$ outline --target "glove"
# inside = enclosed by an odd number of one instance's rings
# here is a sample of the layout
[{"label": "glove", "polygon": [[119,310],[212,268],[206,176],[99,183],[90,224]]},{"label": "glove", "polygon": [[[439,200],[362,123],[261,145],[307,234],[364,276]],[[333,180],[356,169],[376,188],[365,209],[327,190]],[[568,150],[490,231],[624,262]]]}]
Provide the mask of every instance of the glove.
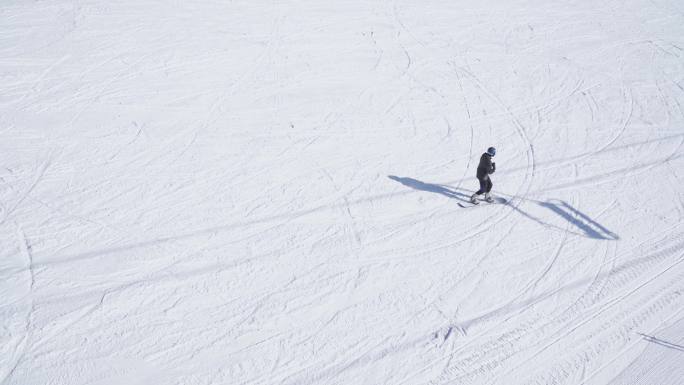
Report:
[{"label": "glove", "polygon": [[492,172],[495,172],[496,168],[496,166],[495,162],[492,162]]}]

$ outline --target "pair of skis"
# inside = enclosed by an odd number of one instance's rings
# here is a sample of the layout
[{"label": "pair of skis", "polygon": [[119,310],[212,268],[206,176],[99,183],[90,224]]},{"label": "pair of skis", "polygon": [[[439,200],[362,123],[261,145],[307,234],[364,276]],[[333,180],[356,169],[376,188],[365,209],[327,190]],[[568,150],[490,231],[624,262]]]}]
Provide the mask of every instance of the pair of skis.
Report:
[{"label": "pair of skis", "polygon": [[[494,198],[493,198],[492,202],[488,202],[484,201],[488,204],[506,204],[508,201],[504,198],[496,197]],[[463,208],[470,208],[479,206],[480,202],[478,200],[476,204],[471,202],[464,203],[458,202],[458,205]]]}]

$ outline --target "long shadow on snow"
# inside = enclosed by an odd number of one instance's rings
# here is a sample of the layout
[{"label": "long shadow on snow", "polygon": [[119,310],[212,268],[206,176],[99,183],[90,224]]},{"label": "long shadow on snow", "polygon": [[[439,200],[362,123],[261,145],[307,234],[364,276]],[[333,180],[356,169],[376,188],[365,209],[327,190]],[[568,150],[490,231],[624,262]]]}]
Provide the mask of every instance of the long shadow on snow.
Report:
[{"label": "long shadow on snow", "polygon": [[[618,240],[619,236],[609,230],[584,213],[573,207],[565,201],[555,200],[550,200],[545,202],[527,198],[523,200],[535,203],[540,206],[549,209],[579,229],[581,233],[575,232],[571,232],[572,234],[589,237],[594,239],[613,240]],[[451,198],[456,198],[463,201],[468,201],[470,197],[471,192],[464,190],[463,192],[438,184],[426,183],[413,178],[390,175],[387,177],[415,190],[436,193]],[[544,221],[526,212],[519,207],[511,205],[514,210],[524,216],[546,227],[555,228],[559,230],[566,231],[565,230]]]},{"label": "long shadow on snow", "polygon": [[566,201],[557,201],[560,203],[553,203],[550,201],[545,202],[536,202],[541,206],[551,210],[583,231],[588,237],[596,239],[613,240],[618,240],[619,236],[604,227],[577,209],[571,206]]},{"label": "long shadow on snow", "polygon": [[456,198],[465,201],[469,200],[469,195],[455,190],[450,189],[442,185],[436,184],[426,183],[412,178],[406,177],[400,177],[392,175],[389,175],[388,178],[398,182],[406,186],[416,190],[430,192],[440,194],[445,196],[449,198]]}]

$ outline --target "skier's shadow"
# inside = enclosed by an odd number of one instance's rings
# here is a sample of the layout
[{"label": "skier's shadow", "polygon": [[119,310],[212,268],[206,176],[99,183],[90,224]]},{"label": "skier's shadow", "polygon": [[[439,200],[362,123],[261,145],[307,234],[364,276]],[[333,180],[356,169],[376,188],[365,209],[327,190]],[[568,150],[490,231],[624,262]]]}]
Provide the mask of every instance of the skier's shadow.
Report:
[{"label": "skier's shadow", "polygon": [[549,209],[577,227],[579,229],[588,237],[596,239],[613,240],[618,240],[620,237],[585,214],[564,201],[555,200],[551,200],[546,202],[536,202],[541,206]]},{"label": "skier's shadow", "polygon": [[442,185],[436,184],[426,183],[412,178],[406,177],[401,177],[390,175],[387,177],[406,186],[416,190],[430,192],[440,194],[450,198],[456,198],[465,201],[469,200],[470,196],[454,190],[452,190]]}]

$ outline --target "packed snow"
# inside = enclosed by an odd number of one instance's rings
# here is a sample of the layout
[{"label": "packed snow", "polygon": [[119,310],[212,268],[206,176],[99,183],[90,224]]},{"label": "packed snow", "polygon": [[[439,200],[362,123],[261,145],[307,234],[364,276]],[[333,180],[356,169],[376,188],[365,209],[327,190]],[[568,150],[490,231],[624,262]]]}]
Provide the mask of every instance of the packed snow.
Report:
[{"label": "packed snow", "polygon": [[[185,1],[5,0],[0,9],[0,385],[237,384],[507,384],[683,385],[684,376],[684,3],[678,0],[572,1],[512,0]],[[502,201],[469,207],[479,156],[491,145],[497,149],[493,194]]]}]

